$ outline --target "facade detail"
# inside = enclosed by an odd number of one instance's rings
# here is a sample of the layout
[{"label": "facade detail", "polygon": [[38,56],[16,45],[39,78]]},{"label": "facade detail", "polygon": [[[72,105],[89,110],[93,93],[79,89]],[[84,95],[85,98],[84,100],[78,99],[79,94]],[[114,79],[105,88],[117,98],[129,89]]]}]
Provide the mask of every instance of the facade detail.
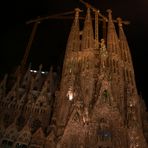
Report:
[{"label": "facade detail", "polygon": [[[91,11],[89,4],[88,6],[83,27],[81,30],[79,18],[81,10],[77,8],[75,10],[75,15],[67,43],[61,78],[59,81],[59,74],[53,71],[52,66],[48,72],[43,72],[41,64],[38,71],[32,70],[30,65],[22,77],[19,67],[13,83],[11,83],[7,74],[0,83],[0,147],[3,148],[9,147],[22,148],[148,148],[148,116],[144,101],[143,100],[138,93],[136,86],[134,72],[130,50],[123,28],[123,22],[121,18],[117,18],[116,23],[118,24],[114,24],[111,10],[107,10],[108,16],[102,20],[102,24],[97,22],[101,22],[99,11]],[[107,30],[103,31],[104,19],[107,26]],[[94,16],[94,22],[92,16]],[[118,32],[116,31],[118,27]]]}]

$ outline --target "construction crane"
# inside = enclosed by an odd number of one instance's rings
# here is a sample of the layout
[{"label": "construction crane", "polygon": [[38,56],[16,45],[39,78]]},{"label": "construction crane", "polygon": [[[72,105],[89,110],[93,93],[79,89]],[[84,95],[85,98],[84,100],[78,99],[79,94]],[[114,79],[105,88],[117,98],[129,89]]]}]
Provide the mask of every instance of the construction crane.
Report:
[{"label": "construction crane", "polygon": [[[24,72],[27,61],[31,47],[33,40],[35,36],[36,31],[39,23],[41,22],[37,21],[34,23],[34,25],[30,36],[25,52],[23,58],[21,62],[20,72],[23,74]],[[38,18],[39,20],[39,17]]]},{"label": "construction crane", "polygon": [[[21,76],[25,71],[25,69],[28,58],[32,44],[37,30],[38,24],[42,22],[43,20],[54,19],[65,19],[65,14],[66,15],[69,15],[75,13],[75,11],[68,11],[70,12],[66,12],[57,14],[44,17],[42,17],[38,16],[37,18],[26,22],[27,25],[33,23],[34,23],[33,26],[33,28],[30,36],[29,39],[27,46],[25,50],[25,52],[21,62],[20,68]],[[67,19],[71,19],[71,16],[70,18],[66,18]]]}]

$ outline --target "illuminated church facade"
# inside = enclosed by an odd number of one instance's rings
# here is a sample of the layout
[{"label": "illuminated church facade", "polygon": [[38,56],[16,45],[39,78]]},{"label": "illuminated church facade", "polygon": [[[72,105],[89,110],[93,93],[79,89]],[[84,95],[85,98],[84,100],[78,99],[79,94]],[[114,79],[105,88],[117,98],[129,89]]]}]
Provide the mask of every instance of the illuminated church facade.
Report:
[{"label": "illuminated church facade", "polygon": [[[136,86],[133,65],[129,47],[123,28],[124,22],[119,18],[115,21],[112,18],[112,14],[111,10],[108,10],[108,17],[104,18],[108,28],[103,32],[98,20],[99,16],[99,12],[94,10],[95,17],[93,25],[91,9],[88,6],[82,31],[79,26],[79,17],[80,9],[76,9],[75,16],[68,39],[63,66],[62,75],[60,79],[57,73],[56,74],[51,67],[48,73],[42,71],[42,66],[40,66],[38,71],[33,71],[30,66],[24,75],[20,77],[19,70],[17,72],[17,76],[11,84],[12,87],[8,87],[8,76],[6,75],[0,84],[0,147],[3,148],[9,147],[22,148],[147,148],[148,134],[148,117],[144,101],[142,99],[138,94]],[[118,23],[118,33],[115,25],[114,22]]]}]

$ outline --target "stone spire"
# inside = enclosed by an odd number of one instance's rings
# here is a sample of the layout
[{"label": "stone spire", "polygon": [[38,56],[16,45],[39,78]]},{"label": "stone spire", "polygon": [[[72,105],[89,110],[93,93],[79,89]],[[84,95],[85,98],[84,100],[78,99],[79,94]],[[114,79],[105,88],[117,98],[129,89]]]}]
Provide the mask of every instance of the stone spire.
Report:
[{"label": "stone spire", "polygon": [[90,8],[87,8],[87,14],[85,19],[83,32],[82,37],[81,50],[90,49],[94,48],[95,47],[94,44],[95,43],[94,38],[93,28],[92,23],[90,11]]},{"label": "stone spire", "polygon": [[[123,29],[122,20],[121,18],[117,18],[119,29],[119,42],[120,40],[119,44],[120,42],[120,47],[122,51],[123,56],[122,54],[121,57],[122,55],[122,60],[126,61],[124,62],[128,61],[128,63],[130,59],[131,61],[130,52],[130,51],[126,37]],[[125,53],[129,55],[124,55],[123,51],[124,52],[128,52],[129,53]]]},{"label": "stone spire", "polygon": [[108,55],[107,64],[109,71],[111,83],[111,87],[112,93],[114,100],[114,101],[116,105],[119,110],[123,110],[121,109],[123,108],[121,104],[123,104],[123,96],[122,98],[124,92],[123,91],[123,81],[122,73],[123,75],[122,68],[123,66],[121,62],[121,58],[120,54],[121,50],[119,45],[119,41],[116,30],[115,26],[113,22],[112,16],[112,12],[109,8],[109,10],[107,10],[108,14],[108,24],[107,41],[107,45]]},{"label": "stone spire", "polygon": [[112,18],[112,12],[109,8],[109,10],[107,10],[109,19],[108,24],[107,40],[107,48],[109,53],[118,53],[119,51],[119,42],[117,34],[115,28]]},{"label": "stone spire", "polygon": [[75,16],[74,22],[73,22],[69,36],[66,49],[66,57],[68,53],[72,51],[79,51],[80,47],[80,37],[79,33],[80,35],[79,24],[79,13],[82,11],[78,8],[76,8],[75,11],[76,11]]},{"label": "stone spire", "polygon": [[57,122],[59,122],[58,124],[66,125],[67,119],[72,101],[74,97],[74,85],[76,74],[78,62],[78,52],[80,49],[80,39],[79,22],[79,12],[81,12],[81,10],[77,8],[76,11],[74,20],[70,33],[67,45],[65,58],[64,61],[62,74],[62,78],[60,86],[60,98],[57,102],[57,105],[60,106],[60,110],[58,106],[58,108],[57,112],[58,112]]},{"label": "stone spire", "polygon": [[107,40],[107,46],[108,54],[107,65],[109,70],[110,76],[112,80],[113,85],[117,85],[115,83],[117,82],[115,82],[120,76],[120,71],[121,73],[120,66],[121,68],[120,61],[120,50],[119,41],[116,31],[115,26],[112,19],[112,12],[109,8],[109,10],[107,10],[108,14],[108,25]]},{"label": "stone spire", "polygon": [[[79,12],[81,12],[81,10],[77,8],[76,9],[75,18],[70,32],[67,44],[65,56],[64,61],[62,75],[62,80],[61,85],[66,84],[62,81],[64,81],[66,77],[66,80],[68,75],[71,79],[71,75],[75,72],[76,66],[74,65],[76,65],[77,53],[78,52],[75,52],[80,50],[80,39],[79,22]],[[63,87],[62,85],[61,87]]]},{"label": "stone spire", "polygon": [[119,41],[121,52],[121,58],[123,62],[124,66],[124,73],[125,81],[129,81],[127,82],[130,83],[130,84],[135,86],[136,88],[135,79],[134,70],[133,68],[132,59],[129,46],[127,40],[127,39],[124,32],[122,23],[122,19],[121,18],[117,18],[118,22],[119,30]]},{"label": "stone spire", "polygon": [[99,10],[94,10],[95,14],[95,49],[98,49],[99,47]]},{"label": "stone spire", "polygon": [[121,59],[123,62],[124,66],[122,69],[122,70],[124,74],[124,84],[123,84],[125,87],[125,98],[127,102],[126,101],[127,113],[127,127],[129,128],[128,132],[129,144],[130,147],[141,147],[146,148],[147,146],[143,133],[143,130],[141,124],[140,106],[139,101],[139,96],[138,96],[135,82],[134,73],[131,56],[129,47],[124,31],[122,26],[122,22],[121,18],[118,18],[119,34],[119,40],[121,52]]},{"label": "stone spire", "polygon": [[121,52],[119,53],[121,53],[120,58],[121,56],[121,61],[122,65],[121,68],[122,74],[123,84],[122,84],[124,88],[124,97],[126,98],[127,102],[127,106],[131,106],[131,105],[133,106],[139,102],[138,99],[139,97],[137,95],[137,91],[135,81],[134,69],[133,68],[131,56],[129,46],[124,32],[122,24],[122,20],[121,18],[117,18],[119,29],[119,43]]}]

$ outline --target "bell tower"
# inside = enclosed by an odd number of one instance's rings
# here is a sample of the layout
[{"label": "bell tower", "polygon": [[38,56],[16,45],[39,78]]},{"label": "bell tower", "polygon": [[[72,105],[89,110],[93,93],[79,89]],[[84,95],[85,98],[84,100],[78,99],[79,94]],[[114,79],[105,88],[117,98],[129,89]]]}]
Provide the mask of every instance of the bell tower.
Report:
[{"label": "bell tower", "polygon": [[80,38],[79,19],[79,14],[81,11],[79,8],[75,9],[75,16],[74,21],[72,25],[68,40],[66,49],[64,61],[63,65],[62,78],[61,77],[60,91],[57,97],[58,98],[57,103],[57,108],[56,115],[57,119],[56,120],[58,127],[60,127],[61,131],[60,130],[58,134],[61,134],[62,130],[65,126],[67,123],[73,102],[73,100],[75,97],[75,87],[76,75],[78,72],[78,53],[80,50]]}]

